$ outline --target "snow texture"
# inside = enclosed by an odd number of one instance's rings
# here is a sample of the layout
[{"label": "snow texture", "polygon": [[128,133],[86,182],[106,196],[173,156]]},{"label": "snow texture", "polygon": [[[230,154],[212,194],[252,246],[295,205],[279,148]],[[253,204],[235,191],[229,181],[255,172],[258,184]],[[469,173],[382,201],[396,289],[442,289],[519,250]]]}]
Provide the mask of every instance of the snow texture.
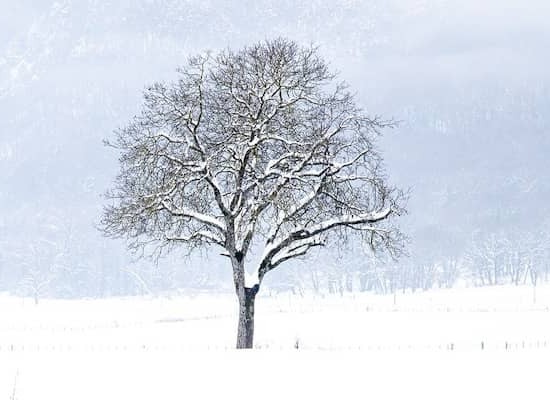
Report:
[{"label": "snow texture", "polygon": [[69,399],[232,398],[244,388],[267,399],[296,398],[326,399],[331,398],[373,398],[472,399],[476,398],[513,399],[543,399],[547,393],[545,364],[550,354],[550,320],[547,315],[550,304],[550,286],[541,287],[537,303],[533,304],[529,288],[504,287],[475,289],[447,290],[392,296],[361,295],[325,297],[280,295],[271,297],[266,293],[258,298],[256,351],[233,351],[233,337],[237,311],[235,299],[229,295],[168,298],[123,298],[107,300],[44,301],[36,307],[30,299],[0,296],[0,305],[3,315],[0,326],[0,397],[23,399]]}]

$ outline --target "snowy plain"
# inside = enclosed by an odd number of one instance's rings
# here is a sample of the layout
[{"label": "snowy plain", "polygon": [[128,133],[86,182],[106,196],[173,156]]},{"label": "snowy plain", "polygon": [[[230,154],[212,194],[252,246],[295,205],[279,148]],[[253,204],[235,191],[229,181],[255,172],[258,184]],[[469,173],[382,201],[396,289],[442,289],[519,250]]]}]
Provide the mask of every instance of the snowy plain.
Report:
[{"label": "snowy plain", "polygon": [[36,306],[32,300],[0,295],[0,399],[229,399],[248,396],[266,399],[338,399],[342,398],[373,399],[417,398],[422,399],[546,399],[550,397],[548,362],[550,358],[550,286],[538,287],[534,303],[532,287],[501,287],[451,289],[391,295],[351,294],[324,296],[261,293],[256,306],[255,351],[234,351],[237,303],[232,294],[205,294],[89,300],[43,300]]}]

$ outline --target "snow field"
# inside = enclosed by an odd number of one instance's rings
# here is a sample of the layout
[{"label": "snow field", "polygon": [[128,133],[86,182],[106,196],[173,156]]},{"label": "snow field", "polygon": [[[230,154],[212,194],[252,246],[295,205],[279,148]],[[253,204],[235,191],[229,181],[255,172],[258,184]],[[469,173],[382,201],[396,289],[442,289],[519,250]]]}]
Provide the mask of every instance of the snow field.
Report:
[{"label": "snow field", "polygon": [[204,398],[229,399],[248,394],[268,398],[358,398],[487,399],[548,398],[549,388],[546,365],[550,355],[550,287],[539,287],[535,304],[530,287],[497,287],[493,288],[443,290],[382,296],[367,294],[347,294],[343,296],[295,296],[283,294],[270,298],[265,292],[256,302],[256,351],[234,351],[237,301],[232,294],[149,298],[121,298],[102,300],[44,300],[37,306],[30,300],[0,295],[0,399],[158,399]]},{"label": "snow field", "polygon": [[144,353],[136,352],[103,354],[87,352],[60,353],[55,355],[22,354],[3,357],[0,373],[2,380],[0,395],[8,400],[15,390],[15,399],[230,399],[249,396],[265,399],[369,399],[442,399],[547,399],[548,391],[547,371],[542,362],[548,359],[550,352],[489,352],[481,353],[412,351],[412,352],[324,351],[242,351],[229,350],[214,352],[195,351],[155,352]]}]

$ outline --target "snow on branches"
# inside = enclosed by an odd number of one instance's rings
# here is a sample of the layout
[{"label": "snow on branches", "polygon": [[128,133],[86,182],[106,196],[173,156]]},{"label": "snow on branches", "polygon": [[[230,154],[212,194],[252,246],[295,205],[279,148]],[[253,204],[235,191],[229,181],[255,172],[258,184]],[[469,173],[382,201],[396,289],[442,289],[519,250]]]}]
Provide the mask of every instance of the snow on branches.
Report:
[{"label": "snow on branches", "polygon": [[112,190],[107,194],[112,203],[105,208],[102,226],[107,234],[128,239],[135,249],[156,242],[161,248],[181,243],[192,248],[213,245],[221,247],[231,260],[237,289],[246,285],[244,264],[252,246],[263,249],[263,256],[254,271],[254,281],[260,283],[266,273],[289,259],[304,255],[312,248],[323,245],[334,235],[360,234],[373,245],[395,250],[400,247],[399,233],[391,223],[392,217],[402,214],[403,193],[388,184],[375,141],[382,129],[393,125],[391,121],[368,117],[356,104],[346,85],[337,81],[314,47],[304,48],[289,40],[279,39],[256,44],[243,49],[193,57],[179,71],[179,81],[172,83],[156,83],[146,89],[143,112],[117,133],[111,145],[120,151],[120,172]]}]

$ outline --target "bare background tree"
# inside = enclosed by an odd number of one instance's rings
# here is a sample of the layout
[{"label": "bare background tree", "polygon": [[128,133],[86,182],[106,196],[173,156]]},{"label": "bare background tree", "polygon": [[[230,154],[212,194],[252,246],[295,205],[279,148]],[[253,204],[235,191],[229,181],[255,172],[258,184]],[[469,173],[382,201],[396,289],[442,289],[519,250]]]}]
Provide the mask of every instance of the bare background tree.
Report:
[{"label": "bare background tree", "polygon": [[401,234],[391,223],[392,218],[403,213],[403,193],[387,184],[381,158],[374,144],[382,128],[393,126],[391,122],[369,117],[356,105],[345,84],[337,82],[314,47],[303,48],[289,40],[277,39],[256,44],[236,52],[225,50],[214,56],[208,54],[192,58],[179,70],[180,80],[171,84],[156,83],[146,90],[143,112],[126,127],[116,132],[116,139],[110,144],[120,151],[120,172],[108,197],[113,202],[105,208],[102,226],[107,235],[128,239],[133,250],[151,250],[157,256],[181,244],[191,249],[212,245],[220,247],[231,262],[234,286],[239,300],[237,348],[251,348],[253,343],[255,297],[266,274],[286,261],[306,254],[314,247],[322,246],[330,240],[344,239],[350,233],[359,235],[373,248],[385,248],[395,255],[401,248]]}]

